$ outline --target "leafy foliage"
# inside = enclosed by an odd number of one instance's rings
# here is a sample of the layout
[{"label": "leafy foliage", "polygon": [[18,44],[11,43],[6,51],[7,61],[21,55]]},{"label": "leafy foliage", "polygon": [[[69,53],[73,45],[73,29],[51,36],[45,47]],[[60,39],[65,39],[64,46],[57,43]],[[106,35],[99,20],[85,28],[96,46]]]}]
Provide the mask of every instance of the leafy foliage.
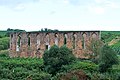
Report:
[{"label": "leafy foliage", "polygon": [[109,42],[117,36],[120,36],[120,32],[118,31],[102,31],[101,33],[101,37],[102,41],[106,43]]},{"label": "leafy foliage", "polygon": [[31,80],[29,79],[34,80],[50,80],[51,76],[51,75],[43,71],[43,59],[33,58],[9,58],[8,55],[8,51],[6,50],[2,51],[4,50],[0,51],[0,79],[3,80]]},{"label": "leafy foliage", "polygon": [[25,30],[16,29],[12,29],[8,28],[7,31],[6,35],[9,37],[9,34],[15,32],[25,32]]},{"label": "leafy foliage", "polygon": [[[63,65],[61,69],[60,73],[57,73],[56,76],[53,77],[53,80],[83,80],[87,78],[88,78],[92,77],[88,75],[90,74],[94,74],[92,73],[97,72],[98,65],[96,65],[96,64],[92,62],[87,60],[83,61],[84,60],[80,61],[82,60],[76,60],[75,62],[68,65]],[[85,77],[82,79],[80,78]]]},{"label": "leafy foliage", "polygon": [[117,54],[120,54],[120,39],[119,41],[120,35],[120,31],[102,31],[101,36],[101,40],[105,42],[106,44],[112,41],[113,39],[116,40],[116,43],[115,43],[111,45],[109,45],[113,50],[117,52]]},{"label": "leafy foliage", "polygon": [[42,59],[32,58],[10,58],[5,56],[1,56],[2,55],[4,54],[0,54],[0,74],[0,79],[9,80],[7,79],[14,80],[31,80],[29,79],[34,80],[50,80],[51,76],[51,75],[43,71],[42,72],[43,66],[43,61]]},{"label": "leafy foliage", "polygon": [[66,72],[69,71],[79,69],[91,72],[97,71],[98,65],[94,64],[96,63],[85,61],[80,61],[78,60],[73,63],[69,65],[63,65],[61,69],[63,73],[65,70]]},{"label": "leafy foliage", "polygon": [[115,45],[110,46],[119,56],[120,54],[120,41],[114,44]]},{"label": "leafy foliage", "polygon": [[0,38],[0,50],[4,50],[9,48],[9,37],[3,37],[5,38]]},{"label": "leafy foliage", "polygon": [[9,51],[7,50],[1,50],[0,53],[0,60],[1,58],[5,58],[9,57],[9,53],[8,55]]},{"label": "leafy foliage", "polygon": [[117,53],[116,55],[115,51],[112,50],[109,46],[105,45],[104,45],[101,50],[101,53],[99,57],[100,57],[99,60],[100,60],[99,63],[100,61],[99,67],[99,71],[102,72],[106,72],[108,68],[111,68],[113,66],[111,65],[118,64],[119,61],[118,60]]},{"label": "leafy foliage", "polygon": [[0,31],[0,38],[6,37],[7,31]]},{"label": "leafy foliage", "polygon": [[[3,80],[9,80],[7,79],[12,80],[62,80],[60,79],[65,80],[69,80],[67,79],[74,80],[80,80],[81,77],[83,77],[82,75],[86,76],[87,78],[91,78],[91,80],[109,80],[107,79],[112,80],[119,80],[120,78],[120,65],[113,65],[112,68],[108,69],[108,71],[104,73],[100,73],[97,71],[98,67],[99,66],[94,63],[88,60],[79,60],[79,59],[70,64],[64,65],[62,65],[61,69],[57,73],[57,74],[52,77],[51,78],[51,74],[50,74],[45,71],[44,70],[43,61],[42,59],[32,58],[10,58],[6,55],[8,51],[0,51],[0,79]],[[119,55],[119,59],[120,61],[120,57]]]},{"label": "leafy foliage", "polygon": [[45,51],[44,55],[43,56],[44,63],[45,69],[47,72],[54,75],[60,70],[62,65],[66,65],[69,64],[75,60],[75,58],[73,54],[72,55],[72,51],[65,46],[63,46],[59,48],[59,47],[55,45],[51,47],[49,51]]},{"label": "leafy foliage", "polygon": [[[52,80],[50,79],[55,80],[61,79],[64,80],[70,79],[71,80],[80,80],[80,78],[78,77],[85,75],[83,76],[88,76],[92,79],[90,80],[120,80],[120,64],[118,65],[118,60],[117,61],[116,51],[119,55],[120,53],[120,42],[118,42],[113,45],[109,47],[107,46],[108,47],[104,47],[106,46],[100,47],[97,42],[93,41],[89,47],[91,47],[90,50],[92,53],[93,54],[89,56],[94,59],[96,56],[100,64],[98,65],[94,63],[89,60],[84,61],[80,60],[78,60],[76,61],[74,56],[73,55],[71,50],[70,50],[65,46],[63,46],[60,48],[57,46],[47,51],[46,50],[43,59],[31,58],[9,58],[8,55],[8,50],[4,50],[4,49],[8,49],[9,43],[9,37],[7,37],[9,35],[9,32],[23,31],[21,30],[15,29],[17,30],[9,29],[8,30],[8,35],[7,34],[6,35],[7,31],[0,31],[0,79],[3,80]],[[102,32],[102,41],[104,41],[106,43],[110,42],[112,39],[116,38],[116,36],[120,37],[120,32]],[[54,31],[45,29],[43,32],[56,32]],[[99,51],[100,51],[100,57],[99,55],[98,57]],[[120,56],[118,56],[119,58],[120,61]],[[100,73],[100,72],[104,72],[105,73]],[[51,75],[53,76],[51,79]],[[96,54],[94,53],[98,53],[98,54]],[[74,63],[71,62],[75,61],[74,62]],[[117,65],[115,65],[113,64],[117,64]],[[82,75],[80,73],[81,71]],[[44,68],[45,66],[45,70]],[[99,68],[99,72],[98,70]],[[47,71],[49,72],[46,72]]]},{"label": "leafy foliage", "polygon": [[57,78],[55,77],[54,76],[53,80],[89,80],[89,78],[83,70],[73,70],[71,71],[67,72],[69,73],[63,73],[57,74]]}]

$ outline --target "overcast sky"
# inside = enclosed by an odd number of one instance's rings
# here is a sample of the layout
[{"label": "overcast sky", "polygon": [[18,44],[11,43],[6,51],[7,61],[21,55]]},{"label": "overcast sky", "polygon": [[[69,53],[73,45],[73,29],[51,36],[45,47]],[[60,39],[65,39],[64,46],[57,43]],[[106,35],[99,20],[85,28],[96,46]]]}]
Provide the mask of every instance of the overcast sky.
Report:
[{"label": "overcast sky", "polygon": [[5,30],[8,28],[19,29],[23,29],[27,31],[32,31],[39,30],[42,28],[56,29],[63,30],[120,30],[120,0],[0,0],[0,30]]}]

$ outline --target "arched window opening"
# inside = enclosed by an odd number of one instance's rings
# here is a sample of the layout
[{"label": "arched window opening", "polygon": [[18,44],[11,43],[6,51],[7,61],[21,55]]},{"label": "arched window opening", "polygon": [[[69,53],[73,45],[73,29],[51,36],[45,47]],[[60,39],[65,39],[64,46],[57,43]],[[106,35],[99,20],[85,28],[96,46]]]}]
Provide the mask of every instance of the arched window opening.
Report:
[{"label": "arched window opening", "polygon": [[20,51],[21,42],[21,38],[22,37],[18,36],[16,48],[16,51]]},{"label": "arched window opening", "polygon": [[50,48],[49,40],[50,42],[49,38],[49,34],[47,32],[45,40],[45,46],[48,51]]},{"label": "arched window opening", "polygon": [[75,49],[75,36],[73,36],[73,49]]},{"label": "arched window opening", "polygon": [[38,34],[37,39],[37,49],[39,49],[40,43],[40,38]]},{"label": "arched window opening", "polygon": [[48,50],[48,45],[46,45],[46,49]]},{"label": "arched window opening", "polygon": [[30,48],[31,45],[31,41],[29,36],[28,38],[28,45]]},{"label": "arched window opening", "polygon": [[96,33],[93,33],[92,36],[93,39],[96,39],[97,36]]},{"label": "arched window opening", "polygon": [[10,44],[10,49],[12,50],[13,38],[13,34],[11,34],[10,39],[11,37]]},{"label": "arched window opening", "polygon": [[67,43],[67,34],[64,34],[64,45],[68,44]]},{"label": "arched window opening", "polygon": [[58,47],[58,34],[56,32],[55,37],[55,43]]},{"label": "arched window opening", "polygon": [[82,36],[82,45],[83,49],[86,49],[86,45],[85,40],[87,35],[84,33]]},{"label": "arched window opening", "polygon": [[78,35],[74,34],[73,35],[73,49],[75,49],[76,45],[76,36]]},{"label": "arched window opening", "polygon": [[13,34],[11,34],[11,39],[13,43]]}]

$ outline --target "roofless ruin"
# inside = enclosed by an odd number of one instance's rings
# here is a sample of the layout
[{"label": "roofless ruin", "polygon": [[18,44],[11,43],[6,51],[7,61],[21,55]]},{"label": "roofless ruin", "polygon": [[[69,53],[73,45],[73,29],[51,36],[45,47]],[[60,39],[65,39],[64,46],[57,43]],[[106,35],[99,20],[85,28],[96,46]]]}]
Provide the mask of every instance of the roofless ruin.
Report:
[{"label": "roofless ruin", "polygon": [[45,50],[48,49],[55,44],[60,47],[64,45],[65,45],[73,51],[73,54],[77,57],[82,58],[85,56],[83,55],[85,48],[86,50],[86,45],[90,43],[89,42],[91,38],[100,39],[100,31],[51,31],[53,32],[45,31],[40,31],[30,32],[23,31],[19,32],[12,32],[10,35],[10,57],[42,57],[42,54],[43,56]]}]

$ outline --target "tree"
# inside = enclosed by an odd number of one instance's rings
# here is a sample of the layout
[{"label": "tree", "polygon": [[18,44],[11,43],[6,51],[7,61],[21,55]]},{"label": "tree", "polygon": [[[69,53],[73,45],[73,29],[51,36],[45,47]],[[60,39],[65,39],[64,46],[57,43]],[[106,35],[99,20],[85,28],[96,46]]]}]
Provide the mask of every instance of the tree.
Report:
[{"label": "tree", "polygon": [[44,55],[43,56],[44,63],[45,69],[47,72],[53,75],[54,75],[61,69],[62,65],[66,65],[69,64],[75,60],[75,58],[73,54],[72,55],[72,51],[65,46],[63,46],[59,48],[59,47],[55,45],[51,47],[50,50],[45,51]]},{"label": "tree", "polygon": [[0,38],[0,50],[4,50],[9,48],[9,38],[7,37],[3,37],[5,38]]},{"label": "tree", "polygon": [[99,63],[100,61],[99,66],[99,71],[102,72],[106,72],[108,68],[111,68],[113,66],[111,65],[118,64],[119,63],[117,53],[111,49],[108,45],[104,45],[101,50],[101,53],[99,57]]}]

